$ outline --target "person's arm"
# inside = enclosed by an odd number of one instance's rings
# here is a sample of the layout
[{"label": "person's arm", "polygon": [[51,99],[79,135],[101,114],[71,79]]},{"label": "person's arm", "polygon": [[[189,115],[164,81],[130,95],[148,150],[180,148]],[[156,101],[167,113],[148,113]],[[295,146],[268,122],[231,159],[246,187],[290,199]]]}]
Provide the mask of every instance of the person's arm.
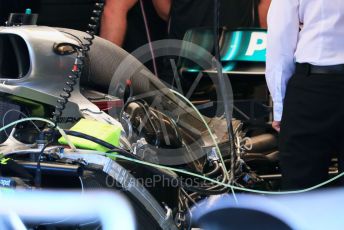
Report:
[{"label": "person's arm", "polygon": [[163,20],[167,21],[169,18],[170,13],[171,5],[172,0],[152,0],[153,2],[154,7],[157,13]]},{"label": "person's arm", "polygon": [[259,17],[260,27],[263,28],[267,28],[267,16],[268,12],[271,2],[271,0],[260,0],[258,8]]},{"label": "person's arm", "polygon": [[268,33],[267,50],[266,73],[266,79],[274,104],[274,121],[280,122],[281,120],[283,109],[283,104],[287,83],[294,72],[295,68],[294,55],[297,45],[299,30],[299,0],[272,0],[272,1],[268,15]]},{"label": "person's arm", "polygon": [[122,47],[124,40],[125,36],[127,27],[127,14],[130,9],[136,4],[138,0],[106,0],[104,11],[102,16],[101,23],[100,35],[101,37],[110,41]]}]

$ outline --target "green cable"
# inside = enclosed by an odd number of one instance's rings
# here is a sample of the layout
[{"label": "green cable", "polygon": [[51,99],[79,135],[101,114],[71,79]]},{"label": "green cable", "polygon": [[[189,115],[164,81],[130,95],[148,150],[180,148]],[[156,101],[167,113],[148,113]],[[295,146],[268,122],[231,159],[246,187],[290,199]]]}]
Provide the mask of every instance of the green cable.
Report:
[{"label": "green cable", "polygon": [[[192,103],[192,102],[185,97],[185,96],[178,92],[172,89],[170,89],[171,92],[182,98],[185,102],[191,106],[194,111],[195,111],[202,121],[207,129],[207,130],[213,141],[216,149],[217,154],[224,168],[226,174],[225,176],[229,179],[230,177],[224,161],[222,154],[215,137],[214,136],[209,126],[205,120],[203,116],[199,111]],[[232,194],[236,202],[238,202],[237,201],[234,189],[231,187],[230,187]],[[221,182],[220,182],[221,184],[223,183]],[[235,172],[230,172],[233,173]]]},{"label": "green cable", "polygon": [[[257,190],[247,189],[234,186],[225,184],[221,182],[202,176],[198,175],[199,178],[203,179],[207,178],[206,180],[232,189],[232,192],[236,201],[237,201],[233,190],[239,190],[247,192],[257,193],[262,194],[277,195],[294,194],[308,192],[314,190],[330,183],[344,176],[344,172],[335,177],[318,185],[305,189],[296,191],[280,192],[272,192]],[[212,133],[210,128],[204,119],[203,115],[202,115],[196,107],[184,96],[178,92],[174,90],[171,89],[172,92],[180,97],[191,106],[198,115],[202,120],[208,131],[215,145],[218,154],[220,158],[224,165],[224,162],[222,156],[221,151]],[[188,172],[184,171],[180,173],[184,173],[195,176],[197,174],[191,174]]]},{"label": "green cable", "polygon": [[199,178],[204,180],[210,182],[229,188],[233,190],[237,190],[245,192],[268,195],[281,195],[298,194],[312,191],[313,190],[317,189],[326,185],[344,176],[344,172],[322,183],[306,189],[294,191],[278,192],[274,192],[258,190],[243,188],[235,186],[234,186],[224,183],[218,181],[198,174],[186,171],[187,170],[178,169],[166,166],[159,165],[131,158],[120,155],[114,154],[106,154],[107,157],[114,160],[117,158],[144,165],[157,168],[169,170],[187,175]]},{"label": "green cable", "polygon": [[[0,132],[1,132],[17,124],[22,123],[28,121],[40,121],[44,122],[53,126],[55,125],[53,121],[46,119],[37,117],[33,117],[31,118],[26,118],[15,121],[1,128],[0,127]],[[56,126],[56,128],[60,133],[67,141],[68,144],[72,150],[73,151],[75,152],[76,151],[76,147],[74,145],[70,140],[66,134],[63,129],[62,129],[58,126]]]},{"label": "green cable", "polygon": [[[117,158],[152,167],[169,170],[187,175],[196,177],[225,187],[229,188],[233,191],[234,190],[259,194],[272,195],[279,195],[298,194],[308,192],[317,189],[337,180],[342,177],[344,177],[344,172],[322,183],[306,189],[294,191],[278,192],[274,192],[258,190],[243,188],[235,186],[220,182],[216,180],[184,170],[174,168],[166,166],[159,165],[143,161],[131,158],[116,154],[105,154],[108,157],[112,159]],[[17,124],[28,121],[42,121],[52,125],[55,125],[52,121],[42,118],[26,118],[13,122],[1,128],[0,127],[0,132]],[[58,131],[65,133],[61,128],[57,127]],[[104,155],[102,152],[101,155]]]},{"label": "green cable", "polygon": [[216,150],[216,152],[218,156],[221,161],[221,162],[226,170],[227,174],[228,174],[228,172],[226,168],[224,160],[222,156],[221,151],[211,130],[204,118],[203,116],[193,104],[188,99],[178,92],[174,90],[170,89],[172,92],[180,97],[191,106],[194,111],[195,111],[202,121],[207,129],[207,130],[211,137],[213,142],[214,142]]}]

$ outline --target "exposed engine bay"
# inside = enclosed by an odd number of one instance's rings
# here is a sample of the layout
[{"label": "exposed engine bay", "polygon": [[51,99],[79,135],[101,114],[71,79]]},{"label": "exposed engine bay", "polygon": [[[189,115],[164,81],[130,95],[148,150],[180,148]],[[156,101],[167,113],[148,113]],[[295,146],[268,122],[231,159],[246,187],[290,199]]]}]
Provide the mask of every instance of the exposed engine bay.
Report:
[{"label": "exposed engine bay", "polygon": [[[106,189],[123,193],[132,202],[137,218],[137,228],[142,229],[189,229],[192,224],[190,209],[195,203],[212,195],[226,194],[232,192],[229,186],[266,191],[279,191],[280,174],[278,164],[277,135],[267,126],[255,126],[246,122],[232,119],[233,139],[229,138],[225,117],[206,117],[196,110],[186,98],[182,97],[168,88],[136,59],[125,51],[109,42],[98,37],[92,37],[82,32],[68,29],[30,26],[0,28],[0,92],[1,96],[0,107],[2,127],[0,153],[0,184],[1,190],[73,189],[82,190]],[[75,128],[78,122],[92,121],[85,131]],[[28,227],[43,229],[51,229],[50,225],[46,226],[35,223],[26,223]],[[95,228],[100,224],[96,222],[88,225],[81,223],[77,227],[81,229]],[[125,60],[131,63],[130,68],[124,69],[120,64]],[[101,135],[112,129],[117,130],[109,133],[110,139],[104,139]],[[101,124],[109,125],[107,130],[97,131]],[[64,226],[62,221],[56,227]],[[334,174],[337,168],[333,167]]]}]

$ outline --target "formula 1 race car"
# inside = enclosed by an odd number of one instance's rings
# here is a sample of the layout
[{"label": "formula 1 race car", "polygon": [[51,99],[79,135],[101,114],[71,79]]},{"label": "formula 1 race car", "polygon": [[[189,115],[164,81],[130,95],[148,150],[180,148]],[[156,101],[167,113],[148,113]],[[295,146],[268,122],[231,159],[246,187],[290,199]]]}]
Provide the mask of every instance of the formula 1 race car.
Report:
[{"label": "formula 1 race car", "polygon": [[[192,223],[190,209],[195,203],[210,196],[230,193],[233,185],[239,190],[245,188],[271,191],[279,189],[279,178],[277,140],[276,134],[266,125],[257,126],[247,121],[232,119],[232,133],[228,133],[226,120],[221,116],[205,117],[187,97],[168,87],[149,71],[142,63],[119,47],[92,34],[69,29],[34,26],[13,26],[0,28],[0,112],[2,121],[0,154],[0,180],[10,183],[0,183],[1,192],[16,189],[32,190],[39,189],[71,189],[86,190],[105,189],[122,193],[130,200],[136,215],[136,226],[140,229],[189,229]],[[29,227],[43,229],[67,227],[64,221],[51,225],[24,223]],[[88,224],[80,223],[71,227],[82,229],[97,228],[100,223],[96,221]],[[184,77],[193,70],[182,68]],[[182,45],[178,52],[185,52]],[[201,69],[206,72],[211,70]]]},{"label": "formula 1 race car", "polygon": [[[131,201],[137,216],[138,227],[144,229],[162,228],[166,229],[189,228],[189,209],[194,203],[211,195],[228,193],[230,189],[225,186],[231,183],[239,187],[262,189],[276,189],[276,184],[273,179],[278,175],[276,160],[276,145],[274,135],[270,133],[253,136],[248,140],[241,121],[233,119],[234,137],[232,141],[226,131],[226,121],[220,117],[209,118],[202,115],[186,99],[170,90],[137,60],[120,48],[98,37],[93,38],[90,52],[84,52],[87,34],[69,29],[30,26],[4,27],[0,29],[1,61],[1,114],[3,125],[1,152],[1,176],[10,180],[8,188],[24,189],[29,190],[40,188],[66,188],[81,189],[81,181],[84,189],[109,189],[123,192]],[[123,62],[130,63],[129,68],[123,69]],[[107,86],[116,86],[109,90]],[[153,185],[146,182],[153,181]]]}]

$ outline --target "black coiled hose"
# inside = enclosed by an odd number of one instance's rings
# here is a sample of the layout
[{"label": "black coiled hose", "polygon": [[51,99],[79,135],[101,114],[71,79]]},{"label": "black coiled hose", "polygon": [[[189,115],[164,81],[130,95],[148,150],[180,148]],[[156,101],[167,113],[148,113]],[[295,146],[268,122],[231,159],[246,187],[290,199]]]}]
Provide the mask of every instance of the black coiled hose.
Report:
[{"label": "black coiled hose", "polygon": [[105,4],[104,5],[105,0],[99,0],[99,1],[95,3],[94,8],[92,12],[92,15],[90,19],[90,23],[88,25],[88,30],[86,31],[87,33],[90,37],[85,37],[84,39],[88,42],[87,44],[83,44],[84,48],[83,51],[86,52],[90,51],[90,49],[93,43],[93,41],[95,38],[95,33],[96,35],[99,29],[100,23],[101,14],[102,15]]},{"label": "black coiled hose", "polygon": [[62,94],[60,94],[60,99],[57,100],[58,105],[56,105],[53,115],[54,128],[56,128],[58,123],[59,122],[69,100],[76,85],[82,74],[83,69],[84,65],[84,60],[87,54],[90,50],[96,33],[99,28],[100,20],[103,11],[104,5],[104,0],[100,0],[96,3],[95,3],[91,18],[90,17],[91,22],[88,25],[88,30],[85,32],[90,36],[83,39],[87,41],[87,43],[81,43],[79,47],[73,45],[74,50],[77,52],[77,55],[70,75],[69,75]]},{"label": "black coiled hose", "polygon": [[56,128],[57,124],[61,118],[62,114],[65,109],[69,99],[70,98],[78,79],[79,79],[82,73],[82,70],[84,62],[84,57],[83,52],[78,52],[77,56],[74,63],[73,68],[71,72],[72,74],[68,76],[68,79],[65,84],[67,86],[63,88],[63,93],[60,94],[60,99],[57,100],[58,105],[55,108],[55,112],[53,113],[54,117],[53,116],[53,121],[55,125],[54,128]]}]

